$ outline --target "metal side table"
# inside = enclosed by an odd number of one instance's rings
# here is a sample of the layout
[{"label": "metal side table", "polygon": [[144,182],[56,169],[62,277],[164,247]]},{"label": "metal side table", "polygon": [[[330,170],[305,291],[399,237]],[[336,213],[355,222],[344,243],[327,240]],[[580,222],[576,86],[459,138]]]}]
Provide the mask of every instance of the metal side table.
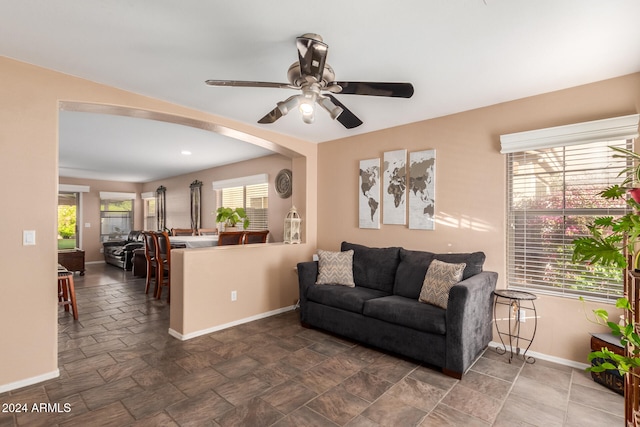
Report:
[{"label": "metal side table", "polygon": [[[513,358],[515,350],[516,355],[522,355],[525,362],[530,364],[535,363],[535,359],[530,356],[525,356],[534,339],[537,327],[537,314],[534,302],[537,298],[537,296],[529,292],[513,290],[500,289],[494,291],[495,298],[494,303],[494,320],[497,332],[503,346],[495,348],[498,354],[504,354],[508,351],[505,339],[508,338],[509,350],[510,353],[509,364]],[[533,332],[530,338],[521,337],[521,323],[525,321],[521,317],[521,310],[532,310],[534,323]],[[498,319],[496,315],[496,308],[500,305],[509,306],[508,327],[508,331],[502,331],[499,325]],[[521,354],[521,340],[525,343],[526,347]]]}]

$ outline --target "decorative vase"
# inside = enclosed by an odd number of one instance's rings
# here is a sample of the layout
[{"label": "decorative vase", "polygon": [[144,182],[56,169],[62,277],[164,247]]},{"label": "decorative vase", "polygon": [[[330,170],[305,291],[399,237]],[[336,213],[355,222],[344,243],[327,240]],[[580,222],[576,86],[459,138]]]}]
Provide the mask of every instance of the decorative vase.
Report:
[{"label": "decorative vase", "polygon": [[633,199],[638,203],[640,203],[640,188],[631,188],[633,189],[629,189],[628,192]]}]

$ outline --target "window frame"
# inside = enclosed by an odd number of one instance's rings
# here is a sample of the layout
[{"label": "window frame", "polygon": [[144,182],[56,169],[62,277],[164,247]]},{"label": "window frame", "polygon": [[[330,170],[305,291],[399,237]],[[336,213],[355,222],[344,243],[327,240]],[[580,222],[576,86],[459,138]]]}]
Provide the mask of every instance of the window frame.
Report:
[{"label": "window frame", "polygon": [[[515,271],[517,248],[513,240],[517,231],[512,228],[516,223],[514,219],[518,210],[513,208],[513,157],[529,152],[533,154],[549,149],[562,149],[563,154],[562,165],[562,174],[567,174],[567,161],[566,152],[573,146],[581,146],[592,143],[605,143],[613,141],[624,141],[628,148],[638,136],[639,114],[625,116],[523,132],[501,135],[501,153],[506,154],[506,231],[505,262],[508,288],[532,291],[539,293],[572,298],[583,297],[590,300],[611,301],[622,295],[623,291],[622,272],[618,270],[612,273],[599,271],[600,275],[613,278],[614,286],[610,289],[605,287],[609,292],[589,292],[588,286],[581,290],[576,290],[563,281],[560,287],[547,285],[522,283],[515,280],[518,276]],[[567,182],[562,182],[562,209],[529,209],[528,214],[558,214],[562,216],[563,234],[567,234],[567,214],[594,215],[598,216],[623,214],[628,211],[627,205],[619,204],[612,207],[567,208]],[[572,252],[572,241],[578,235],[567,237],[568,244],[564,242],[559,257],[566,261],[566,251]],[[532,265],[536,265],[532,254],[527,254],[526,235],[520,247],[524,248],[522,258],[525,264],[530,259]],[[575,268],[585,268],[584,264],[580,266],[575,264],[563,263],[564,267],[560,270],[565,276]],[[576,270],[575,277],[581,277],[581,270]],[[625,178],[621,177],[610,184],[621,182]],[[539,266],[545,262],[539,261]],[[533,243],[530,248],[536,247]]]},{"label": "window frame", "polygon": [[[219,207],[240,207],[244,208],[250,221],[248,228],[246,230],[251,231],[264,230],[269,228],[269,214],[268,210],[269,194],[268,174],[259,174],[245,177],[213,182],[213,188],[216,195],[216,205]],[[247,187],[254,187],[257,186],[263,187],[262,191],[264,195],[261,199],[266,200],[266,207],[259,208],[263,212],[252,212],[253,207],[247,206],[247,198],[250,192],[247,191]],[[224,193],[227,191],[241,189],[242,195],[236,194],[234,203],[228,204],[224,204]],[[238,203],[241,198],[242,206]]]},{"label": "window frame", "polygon": [[[99,207],[100,223],[100,241],[105,242],[111,240],[119,240],[126,239],[127,235],[133,230],[134,226],[136,193],[100,192],[100,203]],[[113,238],[115,233],[109,233],[107,234],[103,233],[104,220],[110,218],[103,216],[111,212],[127,212],[126,218],[128,218],[128,230],[125,226],[122,231],[115,234],[115,239]],[[103,206],[116,202],[124,202],[128,200],[131,204],[131,209],[127,211],[123,211],[103,210]]]}]

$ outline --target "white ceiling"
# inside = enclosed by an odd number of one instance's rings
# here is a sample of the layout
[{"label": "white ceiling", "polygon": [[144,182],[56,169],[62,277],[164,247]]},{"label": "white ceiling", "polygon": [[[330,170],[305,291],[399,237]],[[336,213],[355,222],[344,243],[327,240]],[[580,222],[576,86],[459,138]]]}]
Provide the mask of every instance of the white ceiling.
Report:
[{"label": "white ceiling", "polygon": [[[432,118],[640,71],[640,0],[406,0],[328,0],[315,4],[289,0],[278,1],[132,0],[0,0],[0,55],[237,120],[313,142],[321,142]],[[329,47],[328,63],[334,68],[337,81],[404,81],[413,83],[416,93],[410,100],[346,95],[335,96],[365,123],[349,131],[320,110],[313,125],[304,124],[296,111],[267,126],[255,122],[294,92],[282,89],[206,87],[205,79],[226,79],[286,82],[286,70],[297,58],[294,38],[306,32],[321,34]],[[114,131],[73,135],[86,129],[87,114],[64,113],[61,129],[61,165],[71,168],[99,171],[110,151],[116,152],[115,128],[138,136],[134,121],[105,118],[100,126],[114,127]],[[138,144],[149,156],[166,151],[152,148],[166,132],[146,129],[156,137],[129,140],[128,148]],[[90,140],[92,155],[75,164],[68,153]],[[161,160],[150,157],[149,164],[160,164]],[[120,151],[117,161],[129,157]]]}]

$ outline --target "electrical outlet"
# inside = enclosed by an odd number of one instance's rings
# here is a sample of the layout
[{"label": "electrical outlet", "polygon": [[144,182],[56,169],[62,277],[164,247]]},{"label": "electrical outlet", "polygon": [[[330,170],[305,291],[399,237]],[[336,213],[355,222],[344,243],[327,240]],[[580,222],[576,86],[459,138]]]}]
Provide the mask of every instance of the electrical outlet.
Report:
[{"label": "electrical outlet", "polygon": [[231,291],[231,301],[236,301],[237,299],[237,291]]},{"label": "electrical outlet", "polygon": [[522,322],[526,322],[526,311],[524,309],[520,309],[519,312],[519,321]]}]

